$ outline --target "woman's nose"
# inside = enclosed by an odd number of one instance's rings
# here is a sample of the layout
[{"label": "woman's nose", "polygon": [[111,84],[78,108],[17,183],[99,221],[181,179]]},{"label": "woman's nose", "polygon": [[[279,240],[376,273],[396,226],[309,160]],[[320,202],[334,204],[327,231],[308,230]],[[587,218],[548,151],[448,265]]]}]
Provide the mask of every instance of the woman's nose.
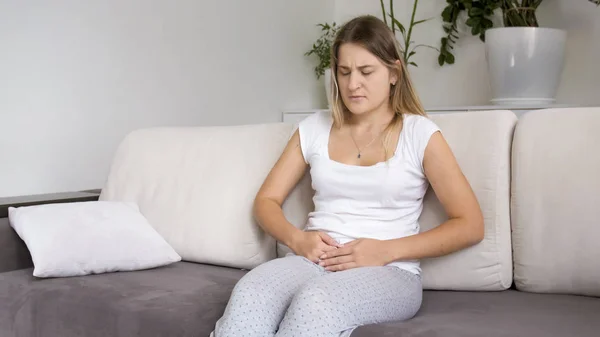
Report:
[{"label": "woman's nose", "polygon": [[352,72],[349,79],[348,86],[349,90],[355,90],[359,88],[360,86],[360,78],[356,73]]}]

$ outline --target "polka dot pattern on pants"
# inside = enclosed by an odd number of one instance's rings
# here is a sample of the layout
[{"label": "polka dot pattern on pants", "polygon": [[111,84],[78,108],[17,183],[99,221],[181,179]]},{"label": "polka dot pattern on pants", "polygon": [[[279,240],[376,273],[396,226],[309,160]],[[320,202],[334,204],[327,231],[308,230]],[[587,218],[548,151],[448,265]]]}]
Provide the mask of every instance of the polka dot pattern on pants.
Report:
[{"label": "polka dot pattern on pants", "polygon": [[224,313],[219,320],[211,337],[254,337],[259,336],[296,337],[308,336],[313,337],[348,337],[357,326],[382,322],[404,320],[412,318],[420,307],[422,299],[422,287],[420,277],[410,272],[392,266],[378,267],[362,267],[339,272],[328,272],[323,268],[300,256],[291,255],[264,263],[247,273],[235,286]]}]

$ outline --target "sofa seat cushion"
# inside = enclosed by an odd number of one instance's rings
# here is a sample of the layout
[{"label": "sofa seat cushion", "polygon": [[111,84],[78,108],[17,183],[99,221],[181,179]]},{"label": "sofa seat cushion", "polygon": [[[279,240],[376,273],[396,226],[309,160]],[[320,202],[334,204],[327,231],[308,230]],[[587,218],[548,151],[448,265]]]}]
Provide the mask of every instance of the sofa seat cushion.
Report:
[{"label": "sofa seat cushion", "polygon": [[116,337],[145,336],[208,336],[224,310],[235,283],[245,274],[243,270],[184,262],[179,262],[169,266],[134,272],[123,272],[67,278],[39,279],[33,277],[31,268],[0,274],[0,329],[5,337],[24,336],[68,337],[73,336],[112,336]]},{"label": "sofa seat cushion", "polygon": [[[179,336],[208,336],[224,310],[234,285],[245,274],[244,270],[184,262],[179,262],[169,266],[148,270],[105,274],[66,278],[38,279],[33,277],[31,268],[0,274],[0,329],[5,337],[22,336],[64,337],[79,336]],[[508,290],[501,292],[472,292],[424,291],[423,307],[416,316],[408,322],[370,325],[356,329],[351,337],[384,336],[412,336],[416,337],[451,336],[596,336],[600,328],[600,322],[597,318],[600,311],[600,298],[569,295],[536,294]]]},{"label": "sofa seat cushion", "polygon": [[460,337],[481,336],[492,337],[525,336],[532,337],[571,336],[586,337],[597,336],[600,329],[600,298],[571,295],[537,294],[508,290],[500,292],[471,292],[425,291],[421,309],[412,320],[402,323],[393,323],[363,326],[355,330],[351,337],[392,336],[415,337]]}]

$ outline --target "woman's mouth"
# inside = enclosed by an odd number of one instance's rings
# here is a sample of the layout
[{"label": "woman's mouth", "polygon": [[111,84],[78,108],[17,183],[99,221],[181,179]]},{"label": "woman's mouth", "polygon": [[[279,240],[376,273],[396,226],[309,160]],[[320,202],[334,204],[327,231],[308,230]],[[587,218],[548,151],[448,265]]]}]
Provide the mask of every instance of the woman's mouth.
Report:
[{"label": "woman's mouth", "polygon": [[364,99],[365,97],[366,96],[353,95],[348,97],[350,98],[349,99],[354,102],[358,102]]}]

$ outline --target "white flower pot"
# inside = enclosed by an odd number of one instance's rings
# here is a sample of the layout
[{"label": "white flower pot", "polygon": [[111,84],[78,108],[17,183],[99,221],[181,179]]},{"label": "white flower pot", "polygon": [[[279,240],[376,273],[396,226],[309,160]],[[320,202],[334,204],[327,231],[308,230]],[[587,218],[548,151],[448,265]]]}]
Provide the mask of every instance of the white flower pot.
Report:
[{"label": "white flower pot", "polygon": [[566,32],[558,29],[530,27],[503,27],[486,30],[485,49],[492,94],[491,104],[507,105],[511,104],[526,105],[549,104],[554,103],[563,68],[566,39]]},{"label": "white flower pot", "polygon": [[326,95],[327,103],[327,107],[331,109],[331,70],[332,69],[329,68],[325,69],[324,75],[323,77]]}]

